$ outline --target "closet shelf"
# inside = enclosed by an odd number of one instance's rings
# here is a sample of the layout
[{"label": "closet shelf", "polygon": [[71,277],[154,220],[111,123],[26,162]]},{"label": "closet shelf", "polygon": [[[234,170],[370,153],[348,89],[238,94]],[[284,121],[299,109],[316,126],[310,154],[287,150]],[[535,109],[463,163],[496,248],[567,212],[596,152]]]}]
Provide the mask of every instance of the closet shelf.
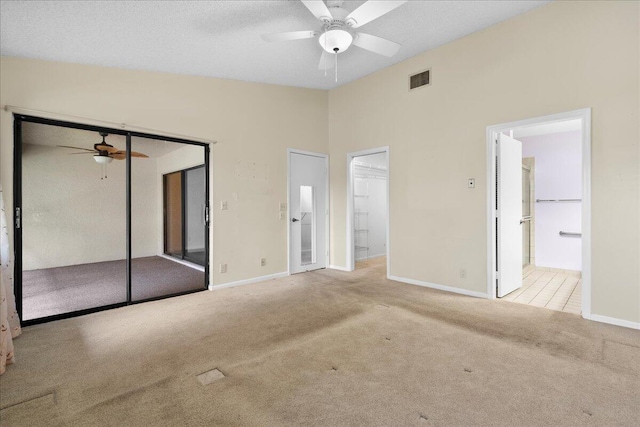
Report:
[{"label": "closet shelf", "polygon": [[370,248],[365,246],[360,246],[356,245],[355,248],[357,250],[367,250]]},{"label": "closet shelf", "polygon": [[366,229],[356,229],[353,231],[358,232],[367,232],[370,230]]}]

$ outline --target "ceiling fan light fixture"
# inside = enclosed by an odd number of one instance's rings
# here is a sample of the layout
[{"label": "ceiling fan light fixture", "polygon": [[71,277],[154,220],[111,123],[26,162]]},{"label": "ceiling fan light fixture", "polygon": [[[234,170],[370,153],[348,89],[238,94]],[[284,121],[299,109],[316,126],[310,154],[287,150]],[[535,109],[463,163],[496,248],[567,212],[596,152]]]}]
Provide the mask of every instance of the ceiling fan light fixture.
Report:
[{"label": "ceiling fan light fixture", "polygon": [[111,163],[113,160],[113,158],[109,156],[98,155],[94,155],[93,157],[95,161],[99,164],[105,165]]},{"label": "ceiling fan light fixture", "polygon": [[331,29],[321,34],[318,40],[322,48],[327,52],[336,54],[346,51],[353,42],[353,37],[349,31],[339,28]]}]

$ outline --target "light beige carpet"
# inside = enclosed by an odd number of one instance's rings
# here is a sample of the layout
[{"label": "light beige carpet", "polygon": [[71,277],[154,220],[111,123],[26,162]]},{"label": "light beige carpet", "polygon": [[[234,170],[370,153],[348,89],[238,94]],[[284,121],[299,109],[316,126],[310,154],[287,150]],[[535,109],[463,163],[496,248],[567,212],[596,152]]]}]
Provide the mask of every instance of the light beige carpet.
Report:
[{"label": "light beige carpet", "polygon": [[[400,425],[511,426],[640,425],[640,332],[583,320],[579,316],[503,301],[487,301],[385,280],[383,263],[370,262],[366,268],[350,273],[324,270],[246,286],[189,295],[26,328],[16,342],[18,360],[0,379],[0,425],[62,426],[305,425]],[[214,381],[204,386],[196,377],[216,367],[226,378],[216,373],[204,376]]]}]

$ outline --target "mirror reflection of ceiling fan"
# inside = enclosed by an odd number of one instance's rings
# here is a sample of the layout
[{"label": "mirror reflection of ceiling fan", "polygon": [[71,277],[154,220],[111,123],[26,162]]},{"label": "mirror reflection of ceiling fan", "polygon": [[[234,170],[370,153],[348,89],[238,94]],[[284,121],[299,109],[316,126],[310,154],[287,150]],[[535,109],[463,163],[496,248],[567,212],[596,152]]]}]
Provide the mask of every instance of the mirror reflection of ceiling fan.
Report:
[{"label": "mirror reflection of ceiling fan", "polygon": [[335,1],[329,0],[325,3],[321,0],[300,0],[320,22],[321,26],[320,30],[296,31],[261,35],[264,40],[270,42],[306,39],[318,37],[318,41],[323,50],[318,68],[323,71],[335,65],[337,70],[337,56],[348,49],[352,44],[366,50],[389,57],[397,53],[401,45],[392,41],[376,36],[354,30],[382,16],[407,2],[407,0],[396,0],[392,1],[372,0],[367,1],[355,10],[350,12],[342,7],[343,1]]},{"label": "mirror reflection of ceiling fan", "polygon": [[[105,138],[110,134],[101,132],[99,133],[102,137],[102,142],[94,144],[94,149],[89,149],[81,147],[68,146],[64,145],[58,145],[58,147],[65,148],[84,150],[79,153],[69,153],[72,154],[93,154],[93,158],[97,163],[105,165],[109,163],[114,159],[118,160],[122,160],[126,158],[126,151],[118,149],[107,143],[106,144]],[[142,153],[131,151],[131,157],[148,158],[148,156]]]}]

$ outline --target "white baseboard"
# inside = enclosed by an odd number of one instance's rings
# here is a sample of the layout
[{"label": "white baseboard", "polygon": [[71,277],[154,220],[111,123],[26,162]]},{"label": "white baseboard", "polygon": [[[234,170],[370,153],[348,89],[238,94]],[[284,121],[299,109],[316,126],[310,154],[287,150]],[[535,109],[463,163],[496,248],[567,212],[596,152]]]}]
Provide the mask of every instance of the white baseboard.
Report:
[{"label": "white baseboard", "polygon": [[584,318],[590,320],[614,325],[619,326],[640,330],[640,322],[634,322],[616,318],[594,314],[590,314],[589,316],[584,316]]},{"label": "white baseboard", "polygon": [[460,288],[426,282],[418,280],[394,276],[391,275],[387,277],[392,280],[409,284],[426,287],[449,292],[480,298],[488,298],[487,294],[482,292],[472,291]]},{"label": "white baseboard", "polygon": [[350,272],[353,271],[345,267],[334,265],[329,265],[329,267],[328,268],[341,271],[348,272]]},{"label": "white baseboard", "polygon": [[270,280],[288,276],[289,274],[287,271],[278,273],[247,279],[222,284],[214,285],[209,285],[209,290],[216,290],[233,287],[256,283]]}]

